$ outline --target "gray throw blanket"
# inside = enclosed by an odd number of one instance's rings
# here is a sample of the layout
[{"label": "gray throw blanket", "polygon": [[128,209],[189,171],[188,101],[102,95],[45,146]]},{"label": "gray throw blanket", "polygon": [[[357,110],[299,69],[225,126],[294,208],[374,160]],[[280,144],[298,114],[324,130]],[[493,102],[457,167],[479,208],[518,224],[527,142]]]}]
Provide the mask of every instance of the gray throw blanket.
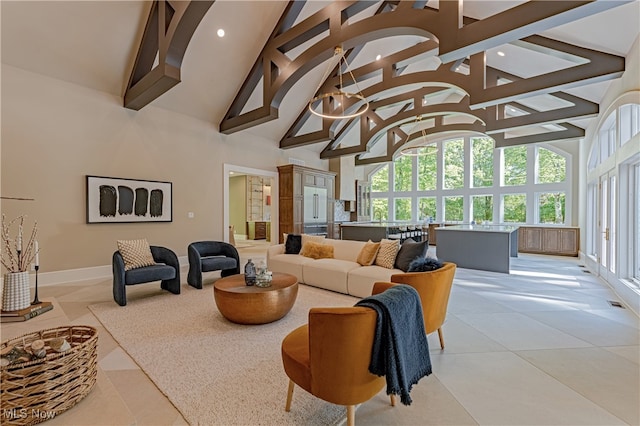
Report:
[{"label": "gray throw blanket", "polygon": [[386,376],[387,388],[387,394],[400,395],[401,401],[404,405],[410,405],[412,401],[409,394],[413,385],[417,383],[420,379],[432,373],[428,343],[425,331],[421,303],[417,291],[409,285],[396,285],[379,294],[362,299],[355,305],[374,309],[377,313],[377,320],[369,371],[379,376]]}]

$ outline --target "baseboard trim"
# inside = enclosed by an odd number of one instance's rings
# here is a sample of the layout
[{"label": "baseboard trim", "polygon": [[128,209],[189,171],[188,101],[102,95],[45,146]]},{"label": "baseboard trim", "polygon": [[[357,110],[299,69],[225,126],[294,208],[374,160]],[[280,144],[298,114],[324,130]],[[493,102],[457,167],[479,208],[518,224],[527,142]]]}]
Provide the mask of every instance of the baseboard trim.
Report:
[{"label": "baseboard trim", "polygon": [[[99,266],[66,270],[47,272],[38,272],[38,286],[50,286],[89,280],[98,280],[112,277],[112,265]],[[188,267],[188,256],[183,256],[178,258],[181,269]],[[30,283],[32,287],[35,286],[35,271],[30,274]]]}]

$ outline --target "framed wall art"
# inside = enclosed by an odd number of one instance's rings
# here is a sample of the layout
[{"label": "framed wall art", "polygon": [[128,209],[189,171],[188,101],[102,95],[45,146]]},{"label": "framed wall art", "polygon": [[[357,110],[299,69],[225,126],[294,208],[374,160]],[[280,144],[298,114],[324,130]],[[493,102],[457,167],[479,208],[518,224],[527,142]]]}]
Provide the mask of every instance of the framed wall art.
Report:
[{"label": "framed wall art", "polygon": [[122,223],[145,222],[172,222],[172,182],[166,182],[118,178],[86,175],[86,217],[87,223]]}]

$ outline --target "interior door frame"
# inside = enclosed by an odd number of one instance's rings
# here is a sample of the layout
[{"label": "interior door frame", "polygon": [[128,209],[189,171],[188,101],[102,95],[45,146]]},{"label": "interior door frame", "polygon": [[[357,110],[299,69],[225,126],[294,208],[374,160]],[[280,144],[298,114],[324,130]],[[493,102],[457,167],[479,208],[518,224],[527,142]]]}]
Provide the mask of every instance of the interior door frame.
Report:
[{"label": "interior door frame", "polygon": [[610,282],[616,277],[618,255],[617,250],[617,236],[616,234],[618,206],[617,199],[618,174],[613,168],[599,176],[598,199],[598,227],[597,231],[598,239],[598,274]]},{"label": "interior door frame", "polygon": [[231,172],[257,176],[269,178],[271,182],[271,222],[270,241],[273,243],[278,241],[277,236],[278,235],[279,199],[278,173],[273,171],[251,168],[227,163],[223,163],[223,200],[224,204],[223,211],[223,240],[229,243],[229,233],[228,231],[230,222],[229,217],[230,190],[229,183],[229,177]]}]

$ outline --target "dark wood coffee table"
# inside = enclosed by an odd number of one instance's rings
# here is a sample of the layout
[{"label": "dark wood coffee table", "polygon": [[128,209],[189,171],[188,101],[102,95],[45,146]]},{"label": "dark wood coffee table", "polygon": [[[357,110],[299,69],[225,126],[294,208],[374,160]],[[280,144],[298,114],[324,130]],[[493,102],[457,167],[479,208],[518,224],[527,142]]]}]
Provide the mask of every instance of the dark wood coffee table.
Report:
[{"label": "dark wood coffee table", "polygon": [[274,272],[271,286],[265,288],[245,285],[244,274],[238,274],[218,279],[214,284],[214,298],[217,306],[222,315],[230,321],[241,324],[265,324],[281,319],[290,311],[296,299],[298,291],[298,285],[297,278],[290,274]]}]

